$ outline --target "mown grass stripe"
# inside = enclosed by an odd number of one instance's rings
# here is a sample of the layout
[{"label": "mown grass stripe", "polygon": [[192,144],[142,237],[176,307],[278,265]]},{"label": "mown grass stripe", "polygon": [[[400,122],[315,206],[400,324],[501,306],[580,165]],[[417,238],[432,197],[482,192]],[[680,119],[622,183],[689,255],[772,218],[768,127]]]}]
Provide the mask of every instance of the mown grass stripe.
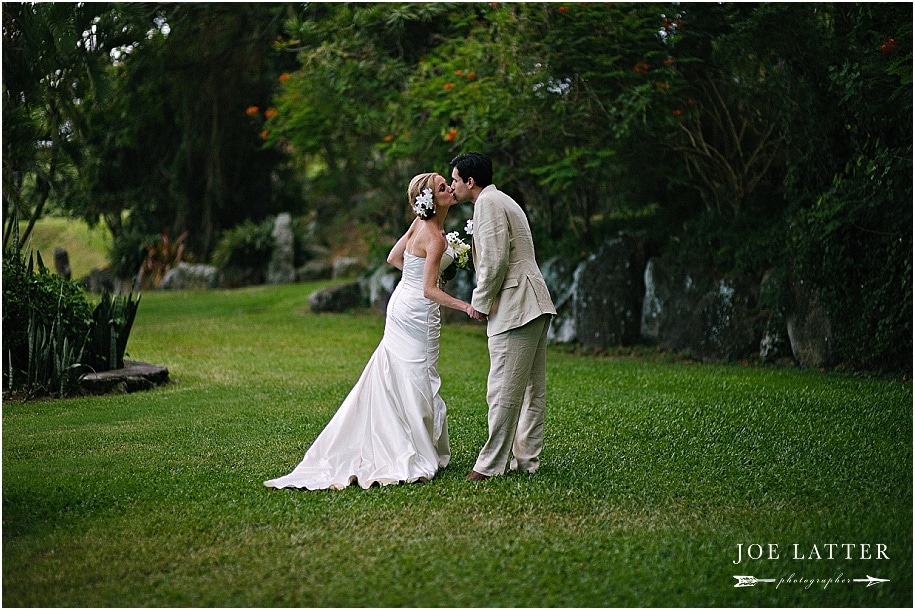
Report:
[{"label": "mown grass stripe", "polygon": [[[548,359],[549,407],[543,468],[534,476],[511,475],[476,485],[464,480],[485,438],[486,338],[481,326],[456,325],[443,328],[441,362],[454,462],[429,484],[313,493],[267,490],[261,482],[293,467],[351,387],[381,336],[383,320],[366,314],[314,315],[307,313],[307,294],[318,285],[290,285],[229,291],[145,294],[128,348],[131,358],[168,366],[176,382],[148,393],[3,405],[3,604],[23,606],[910,606],[912,598],[912,396],[910,383],[805,370],[683,363],[646,351],[643,358],[586,356],[551,347]],[[892,550],[888,561],[794,562],[786,559],[734,567],[735,546],[752,542],[807,545],[840,542],[883,542]],[[798,572],[810,577],[869,574],[892,581],[876,586],[734,588],[733,575],[746,572],[761,578]]]}]

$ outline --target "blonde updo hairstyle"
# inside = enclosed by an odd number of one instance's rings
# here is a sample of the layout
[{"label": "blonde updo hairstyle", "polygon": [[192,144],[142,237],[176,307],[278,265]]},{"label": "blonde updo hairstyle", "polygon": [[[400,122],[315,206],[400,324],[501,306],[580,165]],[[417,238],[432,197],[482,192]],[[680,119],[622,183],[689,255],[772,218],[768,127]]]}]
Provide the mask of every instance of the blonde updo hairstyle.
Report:
[{"label": "blonde updo hairstyle", "polygon": [[[409,185],[408,190],[408,199],[410,207],[415,211],[414,206],[416,200],[422,193],[424,189],[428,188],[434,190],[434,178],[437,174],[433,172],[429,173],[425,173],[414,176]],[[434,206],[431,210],[427,210],[422,213],[416,215],[423,220],[428,220],[435,216],[435,209]]]}]

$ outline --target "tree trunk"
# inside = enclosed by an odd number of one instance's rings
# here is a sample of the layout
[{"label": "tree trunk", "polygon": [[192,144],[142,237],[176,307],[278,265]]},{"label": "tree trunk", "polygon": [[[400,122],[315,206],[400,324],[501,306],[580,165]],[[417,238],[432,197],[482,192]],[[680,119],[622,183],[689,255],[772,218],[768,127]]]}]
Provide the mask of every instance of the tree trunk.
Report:
[{"label": "tree trunk", "polygon": [[49,196],[55,171],[55,161],[53,153],[52,155],[50,171],[46,181],[40,183],[42,186],[38,202],[32,213],[29,223],[25,231],[20,237],[20,243],[27,243],[29,235],[33,229],[36,222],[40,218],[45,204]]}]

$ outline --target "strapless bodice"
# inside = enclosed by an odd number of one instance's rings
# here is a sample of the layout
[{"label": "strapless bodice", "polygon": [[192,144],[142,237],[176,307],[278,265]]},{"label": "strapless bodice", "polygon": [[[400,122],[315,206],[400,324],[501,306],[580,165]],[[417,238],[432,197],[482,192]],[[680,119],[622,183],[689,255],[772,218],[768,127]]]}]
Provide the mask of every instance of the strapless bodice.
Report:
[{"label": "strapless bodice", "polygon": [[[404,266],[401,279],[401,283],[406,287],[422,290],[423,282],[423,275],[426,259],[412,254],[408,252],[404,252]],[[449,266],[453,261],[453,251],[450,245],[449,245],[442,257],[440,265],[440,272]]]}]

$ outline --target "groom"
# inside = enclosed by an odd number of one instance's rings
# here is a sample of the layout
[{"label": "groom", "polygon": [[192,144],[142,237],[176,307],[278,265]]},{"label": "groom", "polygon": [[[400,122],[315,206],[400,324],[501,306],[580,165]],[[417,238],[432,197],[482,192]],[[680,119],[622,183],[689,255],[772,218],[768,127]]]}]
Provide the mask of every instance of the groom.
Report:
[{"label": "groom", "polygon": [[523,210],[511,197],[500,191],[492,183],[492,163],[488,157],[479,153],[466,153],[452,159],[452,192],[458,201],[471,201],[474,206],[473,225],[473,257],[477,280],[471,301],[473,308],[488,318],[487,328],[490,363],[487,391],[489,436],[468,479],[481,480],[505,473],[510,464],[511,469],[531,473],[537,471],[542,447],[546,397],[546,347],[549,322],[556,311],[536,260],[530,226]]}]

